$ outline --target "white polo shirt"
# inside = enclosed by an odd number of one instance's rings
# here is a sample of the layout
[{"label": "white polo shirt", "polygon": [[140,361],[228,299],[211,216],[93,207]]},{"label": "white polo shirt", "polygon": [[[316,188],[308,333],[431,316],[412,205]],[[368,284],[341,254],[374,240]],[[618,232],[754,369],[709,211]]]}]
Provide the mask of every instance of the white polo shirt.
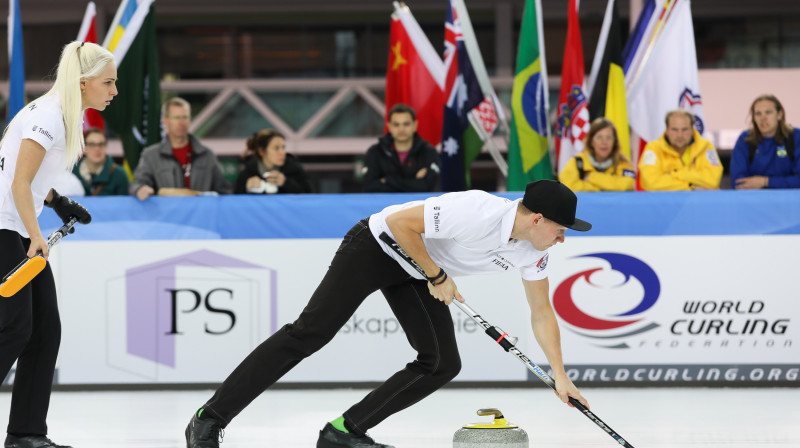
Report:
[{"label": "white polo shirt", "polygon": [[23,108],[17,116],[12,127],[8,129],[0,151],[0,229],[14,230],[24,237],[29,236],[18,214],[11,190],[22,140],[29,139],[38,143],[47,151],[39,169],[34,178],[31,186],[36,216],[41,213],[44,201],[60,171],[65,171],[64,162],[66,151],[65,130],[59,95],[51,95],[32,102]]},{"label": "white polo shirt", "polygon": [[414,278],[425,279],[419,273],[389,247],[378,238],[383,231],[394,238],[386,223],[386,217],[396,211],[424,204],[425,232],[422,236],[427,251],[433,261],[451,276],[457,276],[503,272],[513,269],[519,269],[524,280],[539,280],[547,277],[547,251],[537,251],[529,241],[510,239],[519,199],[513,201],[478,190],[449,193],[440,196],[388,207],[370,217],[369,226],[372,233],[385,252],[394,259]]}]

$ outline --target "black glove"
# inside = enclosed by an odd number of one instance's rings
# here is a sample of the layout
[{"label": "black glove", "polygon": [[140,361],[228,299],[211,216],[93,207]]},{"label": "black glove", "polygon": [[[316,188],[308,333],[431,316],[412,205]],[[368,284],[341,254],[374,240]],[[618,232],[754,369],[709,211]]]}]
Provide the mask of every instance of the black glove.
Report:
[{"label": "black glove", "polygon": [[[83,206],[68,197],[60,195],[54,188],[52,191],[52,198],[50,202],[45,202],[45,206],[52,208],[65,224],[74,216],[80,223],[85,225],[91,223],[91,215]],[[69,233],[73,233],[75,228],[71,228]]]}]

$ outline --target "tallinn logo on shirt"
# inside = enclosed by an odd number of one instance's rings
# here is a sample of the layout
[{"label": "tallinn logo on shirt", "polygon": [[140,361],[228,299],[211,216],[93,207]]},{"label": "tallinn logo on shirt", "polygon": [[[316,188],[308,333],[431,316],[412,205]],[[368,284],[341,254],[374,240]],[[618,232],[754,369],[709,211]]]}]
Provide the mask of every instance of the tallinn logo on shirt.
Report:
[{"label": "tallinn logo on shirt", "polygon": [[53,138],[51,134],[46,130],[42,128],[40,128],[36,125],[34,125],[32,129],[33,132],[37,132],[37,129],[40,134],[41,134],[45,136],[51,141],[53,141]]},{"label": "tallinn logo on shirt", "polygon": [[440,207],[436,206],[434,207],[435,213],[433,214],[434,222],[434,231],[439,233],[440,229]]}]

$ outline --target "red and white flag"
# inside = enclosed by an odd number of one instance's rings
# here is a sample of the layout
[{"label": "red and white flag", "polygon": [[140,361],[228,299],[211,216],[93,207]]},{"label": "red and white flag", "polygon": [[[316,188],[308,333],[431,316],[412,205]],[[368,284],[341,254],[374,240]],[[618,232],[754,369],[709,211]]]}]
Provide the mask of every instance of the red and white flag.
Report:
[{"label": "red and white flag", "polygon": [[440,142],[442,134],[443,110],[444,99],[443,94],[445,75],[444,65],[441,59],[407,7],[397,5],[393,14],[390,32],[390,47],[386,78],[385,101],[387,119],[389,110],[395,104],[402,103],[412,107],[416,111],[418,122],[418,134],[434,146]]},{"label": "red and white flag", "polygon": [[562,70],[562,79],[555,126],[555,145],[557,165],[557,171],[560,172],[572,158],[583,150],[585,137],[590,127],[590,121],[586,91],[582,45],[578,15],[578,5],[576,0],[570,0],[568,8],[568,23]]},{"label": "red and white flag", "polygon": [[[97,43],[96,18],[96,7],[94,2],[89,2],[78,34],[77,40],[82,42]],[[84,118],[84,130],[93,127],[105,130],[105,123],[99,111],[90,108],[86,110]]]}]

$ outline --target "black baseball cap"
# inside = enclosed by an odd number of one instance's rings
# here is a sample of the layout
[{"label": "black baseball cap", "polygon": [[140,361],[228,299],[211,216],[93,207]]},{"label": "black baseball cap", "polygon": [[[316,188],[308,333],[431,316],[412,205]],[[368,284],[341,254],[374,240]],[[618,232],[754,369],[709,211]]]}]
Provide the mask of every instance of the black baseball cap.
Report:
[{"label": "black baseball cap", "polygon": [[593,228],[591,224],[575,217],[577,202],[577,197],[570,189],[558,181],[550,180],[541,180],[528,183],[521,203],[528,209],[536,213],[540,213],[546,218],[568,228],[578,231],[587,231]]}]

